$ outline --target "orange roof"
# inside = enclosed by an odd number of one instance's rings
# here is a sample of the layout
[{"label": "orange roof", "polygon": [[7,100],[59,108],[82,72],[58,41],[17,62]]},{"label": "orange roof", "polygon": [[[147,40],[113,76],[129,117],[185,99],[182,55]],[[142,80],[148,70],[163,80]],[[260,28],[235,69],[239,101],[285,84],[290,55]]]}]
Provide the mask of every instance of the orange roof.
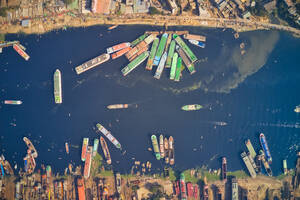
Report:
[{"label": "orange roof", "polygon": [[109,14],[110,12],[110,8],[111,0],[93,0],[93,12],[103,14]]}]

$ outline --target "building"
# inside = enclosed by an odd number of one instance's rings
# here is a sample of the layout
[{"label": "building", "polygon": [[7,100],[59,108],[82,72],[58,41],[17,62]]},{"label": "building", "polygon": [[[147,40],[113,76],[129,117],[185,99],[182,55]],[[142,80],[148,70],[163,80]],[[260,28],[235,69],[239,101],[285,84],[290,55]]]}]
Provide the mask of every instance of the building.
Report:
[{"label": "building", "polygon": [[175,0],[167,0],[168,3],[171,9],[172,14],[177,14],[178,8],[176,4]]},{"label": "building", "polygon": [[248,11],[247,11],[242,14],[244,19],[249,19],[251,17],[251,13]]},{"label": "building", "polygon": [[92,0],[92,9],[91,9],[93,13],[105,14],[109,14],[110,13],[111,1],[112,0]]},{"label": "building", "polygon": [[270,13],[271,12],[276,8],[276,1],[274,0],[269,2],[265,4],[264,3],[264,7],[267,11],[268,12]]},{"label": "building", "polygon": [[150,2],[147,0],[135,0],[134,3],[134,7],[133,9],[135,13],[147,13],[149,12]]},{"label": "building", "polygon": [[231,180],[232,192],[232,200],[238,200],[239,199],[238,196],[238,184],[236,178],[232,178]]},{"label": "building", "polygon": [[31,23],[32,22],[28,19],[24,20],[23,19],[21,23],[22,27],[30,27]]}]

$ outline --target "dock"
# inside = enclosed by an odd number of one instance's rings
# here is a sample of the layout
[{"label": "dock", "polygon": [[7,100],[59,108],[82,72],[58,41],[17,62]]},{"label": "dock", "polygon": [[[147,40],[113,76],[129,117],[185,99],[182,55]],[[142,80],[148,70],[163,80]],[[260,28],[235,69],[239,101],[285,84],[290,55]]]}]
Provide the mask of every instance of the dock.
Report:
[{"label": "dock", "polygon": [[169,34],[173,34],[182,35],[189,34],[189,32],[187,31],[146,31],[145,34],[152,34],[159,35],[165,33]]},{"label": "dock", "polygon": [[241,153],[241,156],[248,170],[251,177],[254,178],[256,177],[256,173],[254,168],[250,161],[248,156],[247,156],[246,152],[242,152],[244,153]]},{"label": "dock", "polygon": [[0,48],[5,48],[6,47],[13,46],[15,44],[20,44],[20,42],[18,41],[8,41],[10,42],[6,42],[0,43]]}]

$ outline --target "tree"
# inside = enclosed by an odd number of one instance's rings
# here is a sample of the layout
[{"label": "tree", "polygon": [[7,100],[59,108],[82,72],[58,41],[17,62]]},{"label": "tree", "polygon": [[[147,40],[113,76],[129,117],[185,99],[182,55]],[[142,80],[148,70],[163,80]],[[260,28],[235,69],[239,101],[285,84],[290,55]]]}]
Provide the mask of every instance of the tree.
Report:
[{"label": "tree", "polygon": [[65,4],[69,5],[70,4],[74,2],[74,0],[64,0]]},{"label": "tree", "polygon": [[160,14],[160,11],[158,10],[154,7],[150,7],[149,10],[150,15]]},{"label": "tree", "polygon": [[7,16],[6,9],[7,8],[0,8],[0,16],[5,17]]}]

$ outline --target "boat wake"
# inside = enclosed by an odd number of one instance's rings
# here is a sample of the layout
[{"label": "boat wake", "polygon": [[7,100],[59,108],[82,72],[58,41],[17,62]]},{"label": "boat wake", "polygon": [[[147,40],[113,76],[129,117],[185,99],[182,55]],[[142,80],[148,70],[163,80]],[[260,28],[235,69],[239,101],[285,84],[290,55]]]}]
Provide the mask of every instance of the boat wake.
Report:
[{"label": "boat wake", "polygon": [[226,126],[227,124],[227,122],[219,121],[204,121],[201,123],[212,124],[210,125],[221,126]]},{"label": "boat wake", "polygon": [[276,127],[291,128],[300,128],[300,123],[296,122],[295,124],[285,122],[283,123],[271,123],[265,122],[261,122],[259,123],[251,125],[253,126],[257,126],[272,127]]}]

